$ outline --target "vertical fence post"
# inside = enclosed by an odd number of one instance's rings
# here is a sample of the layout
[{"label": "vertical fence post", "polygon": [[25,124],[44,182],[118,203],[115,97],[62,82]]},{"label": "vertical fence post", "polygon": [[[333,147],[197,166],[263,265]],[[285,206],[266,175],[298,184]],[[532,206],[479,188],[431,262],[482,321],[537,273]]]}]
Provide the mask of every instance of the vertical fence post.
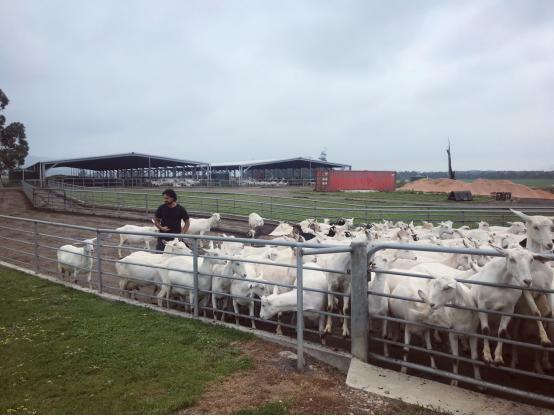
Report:
[{"label": "vertical fence post", "polygon": [[96,238],[95,243],[97,267],[98,289],[101,294],[103,290],[102,264],[101,259],[102,259],[101,255],[102,241],[102,235],[98,230],[96,233]]},{"label": "vertical fence post", "polygon": [[199,293],[198,270],[198,239],[194,238],[193,241],[193,285],[194,297],[193,312],[195,317],[199,317]]},{"label": "vertical fence post", "polygon": [[89,197],[90,203],[92,207],[93,216],[95,214],[96,210],[96,206],[95,196],[93,192],[91,190],[89,193],[90,196]]},{"label": "vertical fence post", "polygon": [[368,362],[368,339],[369,327],[367,270],[368,263],[367,256],[367,242],[356,242],[351,244],[352,252],[351,285],[351,302],[352,306],[351,317],[351,352],[353,356],[365,362]]},{"label": "vertical fence post", "polygon": [[39,241],[38,228],[38,224],[35,220],[33,223],[34,249],[34,257],[33,266],[35,274],[39,273]]},{"label": "vertical fence post", "polygon": [[148,216],[149,209],[148,211],[148,195],[146,192],[144,195],[145,211],[145,212]]},{"label": "vertical fence post", "polygon": [[299,371],[303,371],[305,362],[304,359],[304,344],[303,346],[304,338],[304,328],[303,293],[303,256],[302,247],[297,247],[296,265],[297,309],[297,323],[296,327],[297,335],[297,368]]}]

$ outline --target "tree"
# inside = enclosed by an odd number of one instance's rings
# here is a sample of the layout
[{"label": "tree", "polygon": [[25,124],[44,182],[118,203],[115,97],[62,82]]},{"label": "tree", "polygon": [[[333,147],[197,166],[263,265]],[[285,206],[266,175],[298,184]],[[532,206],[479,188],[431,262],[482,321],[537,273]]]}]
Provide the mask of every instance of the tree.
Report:
[{"label": "tree", "polygon": [[[1,182],[1,175],[3,171],[16,168],[24,164],[25,159],[28,154],[29,148],[25,132],[25,126],[19,122],[13,122],[7,125],[5,116],[0,113],[0,184]],[[9,100],[5,93],[0,89],[0,112],[9,104]]]},{"label": "tree", "polygon": [[449,178],[454,180],[455,178],[455,173],[452,169],[451,158],[450,139],[448,142],[448,148],[446,151],[448,155],[448,166]]},{"label": "tree", "polygon": [[317,158],[322,161],[327,161],[327,155],[326,148],[324,148],[320,154],[321,155]]}]

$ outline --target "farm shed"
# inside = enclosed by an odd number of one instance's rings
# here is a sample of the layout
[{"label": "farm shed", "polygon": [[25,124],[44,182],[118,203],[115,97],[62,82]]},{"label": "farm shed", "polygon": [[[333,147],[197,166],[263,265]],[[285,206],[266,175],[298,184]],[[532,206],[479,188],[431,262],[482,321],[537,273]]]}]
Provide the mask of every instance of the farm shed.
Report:
[{"label": "farm shed", "polygon": [[329,162],[315,159],[300,157],[295,158],[268,160],[248,161],[229,163],[213,163],[210,165],[211,173],[211,177],[215,178],[222,174],[229,178],[236,178],[239,182],[246,179],[261,180],[278,180],[282,179],[286,180],[292,184],[303,184],[315,180],[315,169],[323,169],[334,170],[332,169],[350,170],[352,166],[345,164]]},{"label": "farm shed", "polygon": [[38,162],[27,169],[33,171],[39,180],[45,179],[47,170],[54,168],[71,168],[71,177],[79,179],[76,184],[87,186],[141,186],[150,179],[165,178],[189,177],[194,178],[207,177],[209,172],[208,164],[204,162],[185,160],[151,155],[131,152],[131,153],[58,160]]},{"label": "farm shed", "polygon": [[363,190],[386,191],[394,191],[396,186],[396,172],[392,171],[337,171],[320,169],[317,171],[315,191],[330,192],[346,190]]}]

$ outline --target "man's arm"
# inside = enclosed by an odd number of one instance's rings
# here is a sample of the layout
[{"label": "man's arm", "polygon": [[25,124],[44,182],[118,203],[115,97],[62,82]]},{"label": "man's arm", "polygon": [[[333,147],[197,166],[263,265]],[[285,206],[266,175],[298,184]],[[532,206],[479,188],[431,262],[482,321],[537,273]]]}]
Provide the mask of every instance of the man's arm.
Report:
[{"label": "man's arm", "polygon": [[190,219],[187,218],[184,222],[184,225],[182,229],[182,233],[185,234],[186,234],[190,226]]},{"label": "man's arm", "polygon": [[154,220],[154,225],[159,229],[157,230],[163,231],[167,231],[169,228],[161,225],[161,219],[157,217],[155,217]]}]

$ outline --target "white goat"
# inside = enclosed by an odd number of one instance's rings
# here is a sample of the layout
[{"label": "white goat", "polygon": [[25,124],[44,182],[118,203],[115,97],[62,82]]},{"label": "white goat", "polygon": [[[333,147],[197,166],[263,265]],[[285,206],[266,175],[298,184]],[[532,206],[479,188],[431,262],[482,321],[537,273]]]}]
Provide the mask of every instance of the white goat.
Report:
[{"label": "white goat", "polygon": [[71,245],[63,245],[57,250],[58,270],[64,280],[66,270],[70,279],[72,271],[75,284],[78,279],[78,275],[81,270],[88,272],[87,277],[89,288],[92,288],[91,276],[93,261],[92,254],[94,250],[94,243],[97,239],[90,239],[82,241],[85,245],[82,247],[78,247]]},{"label": "white goat", "polygon": [[[161,307],[164,296],[167,301],[167,306],[169,309],[169,299],[172,293],[188,296],[190,304],[194,305],[195,301],[194,292],[194,284],[193,261],[192,257],[178,256],[171,259],[164,264],[164,267],[180,270],[173,270],[159,269],[159,271],[162,283],[162,287],[158,295],[158,303]],[[206,318],[206,308],[210,296],[207,292],[211,290],[212,286],[212,276],[216,264],[225,264],[225,261],[217,258],[209,258],[201,257],[198,261],[198,279],[199,301],[199,307],[203,309],[203,314]],[[206,252],[208,255],[216,257],[218,253]]]},{"label": "white goat", "polygon": [[249,215],[248,221],[249,227],[248,236],[252,238],[254,238],[258,229],[264,226],[264,221],[262,217],[258,214],[254,212]]},{"label": "white goat", "polygon": [[294,233],[293,232],[293,227],[289,224],[285,222],[280,222],[280,224],[269,234],[270,236],[279,237],[288,236],[292,237]]},{"label": "white goat", "polygon": [[[387,274],[380,272],[374,272],[372,279],[368,283],[368,292],[375,292],[373,293],[368,293],[368,307],[370,331],[372,331],[372,327],[374,322],[380,321],[381,333],[381,337],[384,339],[387,333],[388,324],[388,320],[382,320],[371,318],[375,315],[384,316],[389,316],[389,298],[385,296],[390,294],[391,291],[386,278]],[[377,268],[387,270],[390,266],[390,260],[386,257],[375,257],[374,264]],[[383,343],[385,356],[389,357],[388,346],[387,342]]]},{"label": "white goat", "polygon": [[[473,296],[469,287],[464,284],[457,281],[450,277],[446,277],[444,281],[451,281],[444,288],[443,293],[436,291],[430,291],[428,296],[423,296],[425,302],[431,306],[450,304],[463,307],[472,308],[476,308],[477,304]],[[441,315],[437,320],[446,324],[446,327],[456,331],[465,332],[471,334],[476,334],[479,327],[479,319],[476,311],[447,307],[437,309],[437,314]],[[469,337],[469,343],[471,355],[471,359],[476,361],[479,359],[478,344],[478,338],[475,336],[464,336],[449,331],[448,335],[452,353],[455,357],[459,356],[459,339],[465,340]],[[479,366],[473,364],[474,378],[481,380]],[[458,360],[453,359],[453,373],[458,375]],[[459,381],[453,379],[450,384],[457,386]]]},{"label": "white goat", "polygon": [[[552,241],[553,222],[550,218],[542,216],[529,216],[521,212],[513,210],[511,211],[524,220],[527,231],[527,247],[531,252],[536,253],[536,258],[540,261],[536,261],[530,266],[533,279],[531,287],[541,289],[553,289],[553,270],[546,264],[547,258],[541,258],[540,253],[550,252],[553,246]],[[550,316],[552,312],[553,294],[547,294],[531,291],[525,291],[523,296],[516,305],[516,312],[524,315],[545,316]],[[516,319],[515,324],[515,337],[523,339],[527,337],[537,337],[543,346],[551,346],[551,340],[546,332],[542,321],[536,321]],[[548,358],[548,352],[543,353],[542,366],[540,361],[538,351],[534,351],[534,367],[536,372],[543,373],[543,367],[548,369],[551,365]],[[512,348],[512,367],[518,362],[518,352],[515,344]]]},{"label": "white goat", "polygon": [[[455,289],[455,280],[447,277],[439,277],[432,279],[414,279],[406,280],[404,284],[398,285],[392,290],[391,294],[395,296],[414,299],[421,299],[423,303],[415,301],[409,301],[393,298],[389,299],[389,306],[391,314],[395,317],[416,323],[422,323],[446,326],[450,324],[444,320],[444,315],[437,313],[437,309],[443,306],[450,300],[450,292]],[[409,324],[404,324],[404,353],[403,360],[407,362],[408,353],[412,335],[416,335],[423,336],[428,350],[432,350],[431,337],[430,328],[421,325]],[[436,368],[434,355],[430,354],[431,367]],[[405,374],[407,369],[404,365],[400,370]]]},{"label": "white goat", "polygon": [[[126,242],[131,243],[143,243],[145,249],[150,250],[150,243],[154,243],[156,241],[156,237],[146,236],[142,235],[124,234],[119,234],[120,242],[118,246],[118,254],[121,259],[122,253],[121,249]],[[123,226],[116,229],[117,231],[136,232],[158,232],[159,230],[154,226],[139,226],[128,224]]]},{"label": "white goat", "polygon": [[507,230],[508,233],[519,235],[520,234],[525,234],[527,230],[525,224],[522,222],[507,222],[510,226]]},{"label": "white goat", "polygon": [[[335,292],[341,291],[344,294],[343,299],[343,315],[347,315],[349,305],[349,301],[351,286],[351,258],[350,253],[338,253],[330,255],[326,255],[318,257],[317,262],[320,268],[327,269],[336,270],[343,273],[326,272],[327,280],[327,290]],[[334,295],[328,294],[328,299],[327,310],[331,313],[338,302]],[[349,332],[347,318],[343,318],[342,331],[343,337],[349,336]],[[331,316],[328,316],[325,328],[325,333],[332,333],[332,321]]]},{"label": "white goat", "polygon": [[[236,279],[232,280],[230,288],[230,292],[232,299],[233,308],[235,315],[235,323],[239,325],[240,306],[248,306],[252,329],[256,329],[254,317],[254,309],[255,305],[254,300],[254,296],[262,297],[265,293],[265,286],[262,282],[262,274],[253,275],[254,269],[250,263],[243,268],[247,271],[244,274],[240,273],[239,277],[243,279]],[[253,282],[250,280],[260,280],[260,282]],[[249,280],[242,280],[246,278]]]},{"label": "white goat", "polygon": [[[315,311],[325,311],[327,303],[325,293],[310,291],[305,289],[314,289],[323,291],[327,290],[327,279],[325,273],[321,271],[309,269],[303,271],[303,309],[305,318],[315,318],[319,320],[318,328],[322,343],[325,343],[324,335],[325,316]],[[288,292],[261,297],[261,301],[260,318],[268,320],[279,313],[288,312],[297,312],[297,288]],[[318,264],[308,262],[305,266],[317,268]]]},{"label": "white goat", "polygon": [[138,289],[148,286],[154,286],[154,290],[160,286],[161,280],[159,273],[158,267],[163,267],[165,263],[175,256],[173,254],[191,254],[190,250],[185,243],[175,239],[165,243],[163,254],[159,254],[140,251],[132,253],[115,263],[116,272],[119,276],[119,287],[124,295],[127,290]]},{"label": "white goat", "polygon": [[190,218],[190,225],[187,234],[196,235],[203,235],[208,232],[213,228],[217,228],[221,220],[221,217],[219,213],[213,213],[211,217],[205,219],[205,218],[200,219],[198,218]]},{"label": "white goat", "polygon": [[[496,248],[500,253],[504,254],[506,258],[495,258],[485,265],[472,279],[480,282],[517,286],[528,289],[532,283],[531,265],[534,260],[535,255],[529,251],[522,248],[506,249]],[[471,284],[471,293],[477,303],[478,308],[510,313],[514,313],[515,306],[522,295],[522,289],[505,288]],[[490,332],[489,321],[496,324],[499,319],[498,337],[507,337],[507,328],[512,316],[502,315],[500,319],[496,314],[489,314],[485,312],[478,312],[482,333],[489,336]],[[493,360],[491,353],[489,340],[485,338],[483,353],[485,362],[490,363],[494,362],[500,364],[504,364],[502,353],[503,341],[498,341]]]}]

